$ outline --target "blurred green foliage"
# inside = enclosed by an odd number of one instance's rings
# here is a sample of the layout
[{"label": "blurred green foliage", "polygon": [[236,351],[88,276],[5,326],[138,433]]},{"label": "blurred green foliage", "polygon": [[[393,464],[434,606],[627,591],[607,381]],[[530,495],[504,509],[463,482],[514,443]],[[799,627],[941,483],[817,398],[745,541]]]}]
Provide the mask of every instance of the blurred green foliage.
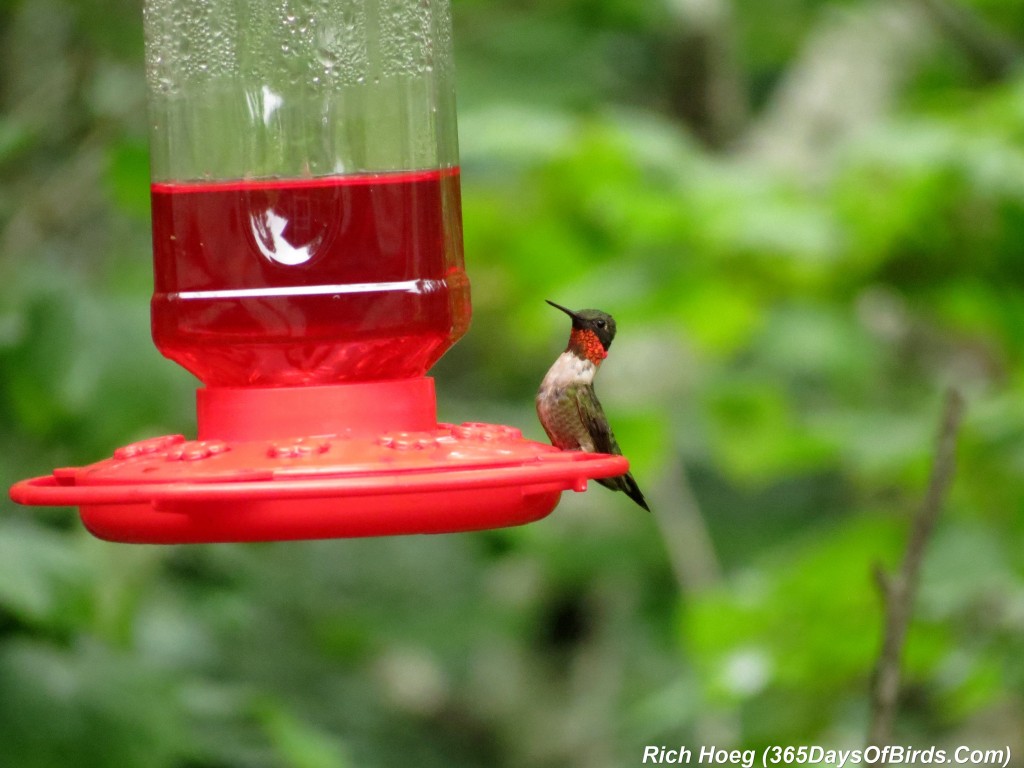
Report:
[{"label": "blurred green foliage", "polygon": [[[431,538],[155,548],[110,545],[90,538],[67,511],[22,510],[5,501],[0,518],[0,740],[6,765],[95,767],[618,766],[639,764],[645,743],[862,747],[881,615],[871,567],[896,564],[925,485],[943,389],[954,384],[969,398],[955,484],[927,560],[907,650],[907,679],[897,731],[900,743],[1024,747],[1024,302],[1024,72],[1013,57],[1024,47],[1024,11],[1019,0],[887,3],[879,0],[657,1],[601,0],[456,0],[465,234],[475,313],[473,328],[436,368],[442,419],[511,422],[541,440],[531,401],[538,382],[565,340],[562,319],[542,299],[612,311],[621,331],[597,385],[623,445],[658,514],[648,518],[602,488],[567,497],[552,518],[525,528]],[[156,353],[148,337],[149,241],[140,7],[137,0],[7,0],[0,3],[0,434],[3,485],[58,465],[89,463],[133,438],[192,430],[192,379]]]}]

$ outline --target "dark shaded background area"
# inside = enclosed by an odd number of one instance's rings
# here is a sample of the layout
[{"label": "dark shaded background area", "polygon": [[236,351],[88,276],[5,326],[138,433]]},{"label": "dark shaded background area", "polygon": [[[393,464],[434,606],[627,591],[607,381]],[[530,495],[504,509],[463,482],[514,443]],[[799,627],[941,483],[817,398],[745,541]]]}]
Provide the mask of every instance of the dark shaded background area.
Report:
[{"label": "dark shaded background area", "polygon": [[[957,477],[929,553],[907,651],[907,681],[897,733],[901,744],[1007,746],[1024,755],[1024,226],[1024,5],[1015,0],[455,0],[467,266],[474,286],[472,330],[436,368],[442,419],[507,422],[542,440],[531,402],[538,382],[565,340],[564,318],[542,299],[612,311],[621,330],[597,386],[656,516],[601,488],[567,496],[550,519],[524,528],[445,537],[165,548],[114,546],[89,538],[70,511],[22,510],[5,501],[0,512],[0,739],[5,765],[126,768],[571,766],[594,768],[639,765],[645,743],[759,747],[770,743],[862,747],[881,612],[870,569],[899,558],[909,516],[922,498],[944,387],[957,385],[968,399]],[[0,486],[59,465],[88,463],[139,437],[193,430],[192,378],[158,355],[149,339],[148,179],[140,5],[126,0],[5,0],[0,18]]]}]

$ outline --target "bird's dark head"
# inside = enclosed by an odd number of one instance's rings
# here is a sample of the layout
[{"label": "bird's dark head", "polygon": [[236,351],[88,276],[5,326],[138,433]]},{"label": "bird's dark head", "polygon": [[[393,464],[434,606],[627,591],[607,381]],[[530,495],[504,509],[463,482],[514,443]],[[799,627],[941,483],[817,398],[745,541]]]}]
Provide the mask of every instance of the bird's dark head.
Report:
[{"label": "bird's dark head", "polygon": [[594,337],[600,345],[601,350],[605,357],[616,334],[616,325],[612,316],[602,311],[594,309],[586,309],[574,311],[548,300],[547,303],[572,317],[573,334],[570,338],[570,348],[576,343],[587,341],[589,337]]}]

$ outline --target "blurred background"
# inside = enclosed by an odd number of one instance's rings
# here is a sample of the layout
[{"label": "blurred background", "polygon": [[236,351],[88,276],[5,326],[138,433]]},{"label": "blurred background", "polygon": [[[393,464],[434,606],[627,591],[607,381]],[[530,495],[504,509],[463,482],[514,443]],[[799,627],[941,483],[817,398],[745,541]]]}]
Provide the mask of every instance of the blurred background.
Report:
[{"label": "blurred background", "polygon": [[[24,510],[0,501],[0,746],[6,765],[147,768],[607,767],[640,765],[644,744],[738,747],[808,743],[855,749],[864,743],[882,612],[871,568],[899,562],[910,518],[924,495],[944,389],[956,385],[968,398],[956,478],[928,553],[908,646],[897,741],[918,746],[1010,746],[1020,766],[1024,741],[1024,3],[1008,0],[454,0],[466,247],[476,317],[468,334],[435,368],[443,421],[496,420],[543,440],[532,406],[537,384],[566,341],[566,319],[542,300],[609,310],[621,329],[597,387],[655,516],[600,488],[566,496],[552,517],[528,527],[462,535],[236,546],[131,547],[92,540],[71,510]],[[139,0],[0,0],[0,484],[108,456],[114,447],[149,435],[194,431],[192,377],[158,355],[149,338],[148,301],[152,288],[141,13]]]}]

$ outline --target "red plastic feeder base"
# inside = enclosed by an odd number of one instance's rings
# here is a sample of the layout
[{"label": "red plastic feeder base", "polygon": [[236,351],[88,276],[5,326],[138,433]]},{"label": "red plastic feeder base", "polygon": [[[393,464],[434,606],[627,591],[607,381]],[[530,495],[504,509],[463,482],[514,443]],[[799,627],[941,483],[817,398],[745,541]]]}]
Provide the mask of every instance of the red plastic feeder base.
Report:
[{"label": "red plastic feeder base", "polygon": [[523,524],[549,515],[565,490],[584,491],[588,480],[626,473],[629,462],[621,456],[560,451],[546,444],[526,440],[516,428],[481,423],[437,424],[432,378],[317,387],[199,389],[198,396],[199,439],[190,442],[180,435],[156,437],[117,449],[113,457],[84,467],[57,469],[52,475],[23,481],[10,488],[11,499],[25,505],[78,506],[85,527],[101,539],[133,543],[241,542],[457,532]]}]

